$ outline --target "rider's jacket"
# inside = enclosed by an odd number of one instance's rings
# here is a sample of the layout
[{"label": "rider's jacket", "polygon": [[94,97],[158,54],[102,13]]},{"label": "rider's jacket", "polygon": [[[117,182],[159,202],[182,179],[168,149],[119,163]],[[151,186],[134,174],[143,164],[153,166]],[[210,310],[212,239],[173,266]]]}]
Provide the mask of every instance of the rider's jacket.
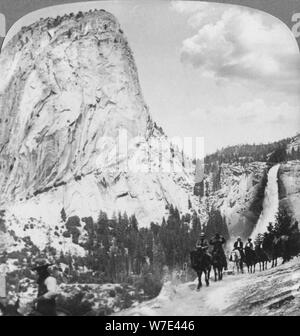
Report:
[{"label": "rider's jacket", "polygon": [[249,248],[253,250],[254,248],[254,246],[252,242],[247,242],[245,246],[245,248]]},{"label": "rider's jacket", "polygon": [[236,241],[234,244],[234,248],[236,248],[240,250],[243,249],[243,242],[241,241]]},{"label": "rider's jacket", "polygon": [[[56,302],[55,297],[50,297],[52,298],[43,298],[38,301],[37,304],[36,310],[43,315],[48,316],[55,316],[56,314]],[[38,297],[42,296],[47,293],[48,293],[50,289],[49,287],[56,287],[56,280],[52,277],[48,276],[45,280],[40,283],[39,282],[38,291]]]},{"label": "rider's jacket", "polygon": [[197,247],[202,249],[202,250],[206,251],[209,247],[208,241],[205,239],[200,240],[202,239],[200,239],[197,243]]}]

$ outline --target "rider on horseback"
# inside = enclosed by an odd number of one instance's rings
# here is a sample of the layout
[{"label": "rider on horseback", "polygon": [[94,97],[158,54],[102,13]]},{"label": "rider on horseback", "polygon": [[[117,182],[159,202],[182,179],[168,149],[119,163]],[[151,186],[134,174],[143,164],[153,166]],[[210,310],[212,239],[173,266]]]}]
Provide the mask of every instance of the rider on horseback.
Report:
[{"label": "rider on horseback", "polygon": [[250,238],[248,238],[248,241],[245,246],[245,249],[249,249],[254,251],[254,244],[252,243],[252,239]]},{"label": "rider on horseback", "polygon": [[208,254],[208,250],[209,246],[208,242],[205,238],[205,234],[203,232],[200,234],[200,238],[197,242],[196,245],[196,249],[200,249],[206,254]]},{"label": "rider on horseback", "polygon": [[32,269],[37,272],[38,276],[37,282],[38,284],[38,296],[33,302],[36,312],[42,315],[47,316],[56,316],[56,299],[57,293],[57,283],[55,278],[51,276],[49,272],[48,267],[52,265],[50,262],[44,259],[38,259],[36,262],[36,266]]},{"label": "rider on horseback", "polygon": [[202,285],[201,278],[203,271],[205,275],[205,280],[207,287],[209,284],[209,278],[211,267],[211,257],[209,253],[208,252],[209,245],[206,239],[205,240],[205,235],[206,234],[202,233],[200,235],[200,239],[197,241],[195,250],[191,251],[191,267],[196,271],[198,278],[198,283],[197,290],[199,290]]},{"label": "rider on horseback", "polygon": [[234,249],[236,249],[240,252],[241,258],[244,258],[243,243],[241,239],[241,237],[238,237],[234,244]]},{"label": "rider on horseback", "polygon": [[224,250],[223,249],[223,244],[227,243],[226,242],[225,238],[218,233],[216,233],[214,237],[214,238],[211,239],[209,243],[213,246],[213,250],[212,253],[219,254],[219,255],[223,262],[224,268],[227,269],[227,262]]},{"label": "rider on horseback", "polygon": [[240,250],[241,249],[243,249],[243,243],[241,239],[241,237],[238,237],[234,244],[234,248],[236,248]]}]

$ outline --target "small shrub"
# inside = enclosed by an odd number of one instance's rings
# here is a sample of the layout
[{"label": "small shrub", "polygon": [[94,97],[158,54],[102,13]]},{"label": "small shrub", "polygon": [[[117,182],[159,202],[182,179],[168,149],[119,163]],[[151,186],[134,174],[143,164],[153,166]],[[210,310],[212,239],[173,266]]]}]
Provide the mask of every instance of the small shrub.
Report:
[{"label": "small shrub", "polygon": [[72,316],[82,316],[87,314],[92,311],[92,304],[84,299],[84,293],[78,293],[71,297],[60,297],[57,302],[58,305],[67,310],[71,313]]}]

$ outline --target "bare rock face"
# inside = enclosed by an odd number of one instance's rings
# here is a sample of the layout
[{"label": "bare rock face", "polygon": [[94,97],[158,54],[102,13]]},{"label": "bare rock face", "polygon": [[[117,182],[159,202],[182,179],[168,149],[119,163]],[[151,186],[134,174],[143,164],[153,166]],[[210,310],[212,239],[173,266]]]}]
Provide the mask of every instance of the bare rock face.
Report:
[{"label": "bare rock face", "polygon": [[280,165],[279,174],[279,203],[283,208],[287,209],[292,216],[299,222],[300,220],[300,160],[293,160]]},{"label": "bare rock face", "polygon": [[106,159],[105,152],[109,152],[113,146],[106,138],[117,138],[119,128],[125,128],[130,138],[138,136],[146,137],[147,126],[149,115],[143,99],[138,81],[137,72],[130,48],[116,20],[106,12],[86,13],[83,17],[69,17],[58,20],[44,20],[28,28],[13,39],[3,52],[0,63],[2,74],[0,107],[1,111],[1,127],[0,131],[1,155],[0,159],[1,169],[0,181],[2,200],[15,200],[32,196],[44,190],[70,181],[78,176],[84,176],[98,168],[102,168],[100,163]]},{"label": "bare rock face", "polygon": [[[208,203],[208,208],[218,209],[225,220],[228,228],[229,233],[232,239],[240,236],[244,239],[250,235],[257,221],[261,211],[264,194],[264,190],[266,182],[266,177],[267,165],[263,162],[253,162],[244,166],[237,164],[222,164],[220,168],[218,186],[217,190],[213,191],[208,198],[203,200]],[[208,188],[213,189],[213,177],[209,174],[207,181]]]},{"label": "bare rock face", "polygon": [[6,210],[5,219],[8,232],[22,239],[29,237],[35,246],[43,248],[52,234],[52,246],[60,248],[70,249],[69,238],[61,237],[64,230],[64,220],[61,215],[97,218],[100,209],[110,215],[118,211],[136,215],[140,225],[149,226],[152,221],[160,223],[163,216],[167,214],[166,206],[171,203],[183,212],[188,211],[188,200],[196,207],[197,199],[192,196],[194,177],[193,164],[178,151],[151,119],[140,88],[136,66],[128,43],[117,21],[110,13],[96,10],[92,12],[49,19],[43,19],[28,27],[24,28],[7,45],[0,56],[0,205]]}]

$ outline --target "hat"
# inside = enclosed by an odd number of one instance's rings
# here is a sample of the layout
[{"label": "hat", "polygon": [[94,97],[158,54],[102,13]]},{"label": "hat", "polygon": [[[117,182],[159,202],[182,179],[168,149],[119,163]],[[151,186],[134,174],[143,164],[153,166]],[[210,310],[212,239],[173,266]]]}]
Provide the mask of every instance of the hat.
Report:
[{"label": "hat", "polygon": [[205,237],[205,233],[203,232],[201,232],[200,235],[201,239],[203,237]]},{"label": "hat", "polygon": [[252,241],[252,238],[248,238],[248,241]]},{"label": "hat", "polygon": [[53,263],[51,263],[48,259],[44,258],[39,258],[35,260],[35,264],[34,268],[31,269],[34,270],[38,270],[42,268],[46,268],[53,265]]}]

